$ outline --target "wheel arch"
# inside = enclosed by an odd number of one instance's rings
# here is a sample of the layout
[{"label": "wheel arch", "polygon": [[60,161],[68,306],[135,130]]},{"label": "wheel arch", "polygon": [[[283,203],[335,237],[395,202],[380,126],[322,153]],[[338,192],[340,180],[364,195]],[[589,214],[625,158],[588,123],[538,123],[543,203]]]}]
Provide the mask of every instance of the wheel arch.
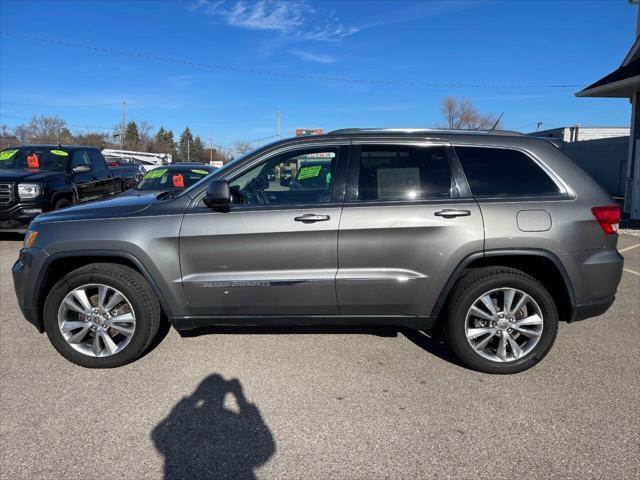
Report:
[{"label": "wheel arch", "polygon": [[454,270],[440,293],[431,313],[432,317],[438,318],[446,305],[455,285],[466,273],[474,268],[490,266],[502,266],[515,268],[532,276],[541,282],[553,297],[558,309],[560,318],[569,322],[573,321],[576,316],[576,302],[571,280],[565,268],[557,256],[550,251],[539,249],[498,249],[473,253],[464,258]]},{"label": "wheel arch", "polygon": [[42,269],[42,273],[35,287],[35,291],[37,296],[36,301],[39,316],[40,330],[44,331],[42,318],[44,303],[53,285],[68,272],[92,263],[112,263],[127,266],[141,274],[145,279],[157,297],[163,314],[167,318],[171,318],[173,313],[162,291],[141,261],[132,254],[121,251],[88,250],[83,251],[55,254],[48,257]]}]

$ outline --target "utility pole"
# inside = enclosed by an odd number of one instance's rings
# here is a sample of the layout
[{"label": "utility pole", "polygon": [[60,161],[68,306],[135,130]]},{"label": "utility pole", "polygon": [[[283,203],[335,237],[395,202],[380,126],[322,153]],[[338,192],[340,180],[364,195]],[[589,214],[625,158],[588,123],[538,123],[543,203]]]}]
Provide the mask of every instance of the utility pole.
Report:
[{"label": "utility pole", "polygon": [[187,139],[187,162],[190,162],[190,141],[191,140]]},{"label": "utility pole", "polygon": [[276,130],[276,134],[277,138],[281,138],[280,131],[280,111],[276,112],[276,123],[277,121]]},{"label": "utility pole", "polygon": [[126,104],[125,101],[122,101],[122,105],[121,124],[121,136],[120,134],[121,142],[121,150],[124,150],[124,143],[125,123],[125,108]]},{"label": "utility pole", "polygon": [[213,158],[213,132],[211,128],[210,130],[210,165],[212,164]]}]

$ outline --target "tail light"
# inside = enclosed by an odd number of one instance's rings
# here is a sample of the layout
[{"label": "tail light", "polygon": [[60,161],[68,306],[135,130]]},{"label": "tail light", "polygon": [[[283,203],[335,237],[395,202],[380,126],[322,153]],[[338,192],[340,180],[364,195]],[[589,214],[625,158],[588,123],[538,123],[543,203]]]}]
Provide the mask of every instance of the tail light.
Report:
[{"label": "tail light", "polygon": [[591,210],[596,220],[597,220],[605,234],[615,234],[618,230],[621,217],[621,211],[619,206],[615,205],[610,205],[608,206],[603,206],[593,207]]}]

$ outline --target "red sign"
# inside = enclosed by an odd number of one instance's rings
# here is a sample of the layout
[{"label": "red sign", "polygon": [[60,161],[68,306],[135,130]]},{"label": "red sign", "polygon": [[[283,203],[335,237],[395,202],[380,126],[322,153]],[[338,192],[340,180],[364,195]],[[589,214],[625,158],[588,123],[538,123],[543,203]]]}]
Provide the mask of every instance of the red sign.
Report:
[{"label": "red sign", "polygon": [[172,179],[174,187],[179,188],[184,188],[184,179],[182,175],[180,174],[176,174],[174,175],[173,175]]},{"label": "red sign", "polygon": [[37,154],[36,153],[32,153],[27,156],[27,165],[29,169],[38,169],[39,167],[39,159]]}]

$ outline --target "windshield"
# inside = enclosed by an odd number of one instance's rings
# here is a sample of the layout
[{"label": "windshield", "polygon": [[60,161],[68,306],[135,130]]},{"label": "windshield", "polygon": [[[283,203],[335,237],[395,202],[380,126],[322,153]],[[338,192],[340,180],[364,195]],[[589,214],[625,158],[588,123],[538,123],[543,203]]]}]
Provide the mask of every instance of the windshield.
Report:
[{"label": "windshield", "polygon": [[177,169],[157,168],[149,171],[137,185],[136,189],[141,191],[160,190],[181,190],[190,187],[210,174],[212,172],[199,168],[195,167],[193,168]]},{"label": "windshield", "polygon": [[69,156],[68,152],[60,149],[37,147],[31,148],[11,148],[0,151],[0,170],[17,169],[21,169],[53,171],[63,172],[67,171],[67,164]]}]

